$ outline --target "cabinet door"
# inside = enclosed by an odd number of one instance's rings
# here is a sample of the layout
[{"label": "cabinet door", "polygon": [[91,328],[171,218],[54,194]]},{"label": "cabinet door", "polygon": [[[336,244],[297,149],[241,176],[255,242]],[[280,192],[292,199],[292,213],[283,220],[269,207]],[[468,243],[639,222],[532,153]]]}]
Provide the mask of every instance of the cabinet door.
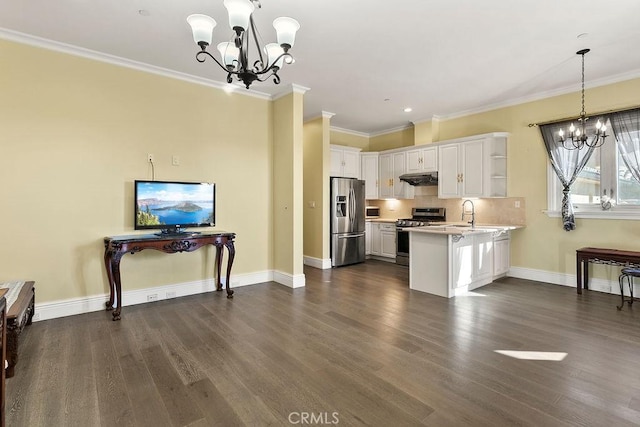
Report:
[{"label": "cabinet door", "polygon": [[399,176],[406,173],[406,152],[400,152],[398,153],[393,153],[393,184],[392,188],[393,192],[393,197],[403,199],[409,198],[413,198],[413,187],[407,183],[399,179]]},{"label": "cabinet door", "polygon": [[[470,285],[473,281],[474,260],[473,247],[473,241],[472,236],[461,237],[456,243],[454,240],[451,246],[452,250],[451,259],[452,270],[451,285],[454,289],[465,287]],[[455,239],[453,236],[451,240]]]},{"label": "cabinet door", "polygon": [[493,277],[493,261],[494,257],[493,246],[493,238],[492,233],[484,233],[473,236],[474,244],[474,262],[473,281],[481,280]]},{"label": "cabinet door", "polygon": [[344,150],[342,154],[343,156],[343,176],[353,178],[359,178],[360,174],[360,154],[356,151],[352,151]]},{"label": "cabinet door", "polygon": [[396,233],[394,229],[393,231],[387,230],[383,230],[380,232],[381,238],[381,256],[392,258],[396,258]]},{"label": "cabinet door", "polygon": [[381,240],[380,227],[380,223],[371,223],[371,255],[381,255]]},{"label": "cabinet door", "polygon": [[330,176],[341,177],[343,169],[342,165],[343,161],[343,151],[340,149],[330,148]]},{"label": "cabinet door", "polygon": [[365,255],[367,255],[371,254],[372,242],[372,223],[370,222],[366,222],[365,225]]},{"label": "cabinet door", "polygon": [[484,139],[479,140],[466,142],[462,144],[462,163],[461,167],[462,173],[462,197],[484,197],[484,178],[483,174],[484,150]]},{"label": "cabinet door", "polygon": [[422,169],[426,172],[434,172],[438,170],[438,147],[429,147],[431,148],[426,148],[422,150],[422,155],[421,159]]},{"label": "cabinet door", "polygon": [[365,199],[378,199],[378,165],[379,159],[377,153],[367,153],[361,155],[361,179],[365,180]]},{"label": "cabinet door", "polygon": [[416,173],[422,171],[422,150],[411,150],[406,152],[406,173]]},{"label": "cabinet door", "polygon": [[438,173],[438,197],[443,198],[457,198],[461,197],[460,188],[459,156],[460,148],[460,144],[452,144],[450,145],[440,146],[438,152],[438,162],[439,166]]},{"label": "cabinet door", "polygon": [[510,239],[504,239],[502,240],[496,240],[494,243],[494,271],[493,276],[495,277],[504,275],[508,272],[510,265]]},{"label": "cabinet door", "polygon": [[379,157],[379,196],[382,198],[388,198],[393,197],[393,161],[392,154],[381,154]]}]

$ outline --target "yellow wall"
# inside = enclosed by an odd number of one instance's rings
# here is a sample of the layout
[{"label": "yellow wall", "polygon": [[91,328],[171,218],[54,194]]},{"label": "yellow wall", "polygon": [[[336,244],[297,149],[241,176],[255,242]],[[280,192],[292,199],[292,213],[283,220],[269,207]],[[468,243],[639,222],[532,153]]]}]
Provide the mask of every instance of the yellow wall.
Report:
[{"label": "yellow wall", "polygon": [[304,255],[318,259],[328,259],[330,250],[328,246],[329,224],[328,213],[329,193],[329,169],[330,159],[329,138],[330,118],[324,116],[304,124],[304,198]]},{"label": "yellow wall", "polygon": [[274,267],[277,272],[295,277],[303,274],[303,132],[303,124],[302,120],[303,106],[303,96],[295,91],[273,102],[274,143],[273,162],[274,179],[273,183],[274,205],[274,233],[277,237],[274,241]]},{"label": "yellow wall", "polygon": [[415,139],[414,130],[413,126],[402,130],[393,132],[392,132],[377,136],[371,137],[369,143],[369,151],[382,151],[397,148],[405,147],[414,145]]},{"label": "yellow wall", "polygon": [[342,132],[335,130],[330,130],[330,143],[335,145],[348,146],[362,149],[364,151],[369,151],[369,137],[355,134],[351,133]]},{"label": "yellow wall", "polygon": [[[217,184],[217,229],[237,232],[234,275],[272,270],[272,125],[269,101],[241,95],[229,95],[220,90],[34,47],[1,40],[2,62],[0,70],[0,188],[2,235],[0,250],[0,280],[31,279],[36,281],[38,303],[103,294],[109,291],[102,259],[104,235],[133,234],[133,180],[151,178],[151,171],[146,161],[147,152],[155,155],[155,178],[160,180],[211,181]],[[122,281],[126,290],[207,279],[213,275],[213,250],[203,249],[192,253],[169,255],[153,251],[124,256],[122,264]],[[181,166],[171,166],[171,155],[180,155]]]},{"label": "yellow wall", "polygon": [[[508,196],[513,197],[525,197],[527,228],[513,233],[511,260],[513,266],[575,275],[575,250],[585,246],[607,247],[640,250],[637,242],[640,237],[640,220],[611,220],[577,219],[577,230],[564,232],[560,218],[550,218],[542,212],[547,208],[547,157],[538,127],[527,127],[529,123],[544,122],[579,115],[580,101],[579,93],[573,93],[465,117],[440,122],[440,140],[444,140],[496,131],[505,131],[510,133],[508,145]],[[640,78],[630,81],[586,90],[587,110],[597,112],[631,107],[640,105]],[[619,268],[597,267],[597,275],[605,275],[608,280],[616,280]],[[615,143],[612,139],[606,143]]]}]

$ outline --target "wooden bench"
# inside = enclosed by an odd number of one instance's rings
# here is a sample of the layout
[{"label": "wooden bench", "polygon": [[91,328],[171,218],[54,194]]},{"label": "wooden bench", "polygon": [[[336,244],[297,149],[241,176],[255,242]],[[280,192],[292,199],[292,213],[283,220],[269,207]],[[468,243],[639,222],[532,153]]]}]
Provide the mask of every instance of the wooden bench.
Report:
[{"label": "wooden bench", "polygon": [[627,267],[640,267],[640,252],[613,249],[585,247],[576,251],[576,264],[577,272],[576,276],[577,282],[577,293],[581,294],[583,288],[588,290],[588,263],[604,264]]},{"label": "wooden bench", "polygon": [[[35,294],[34,281],[27,281],[22,283],[19,291],[16,291],[17,295],[10,296],[11,291],[4,297],[9,297],[7,300],[6,331],[6,354],[7,362],[6,377],[9,378],[13,376],[16,365],[18,361],[18,345],[19,337],[25,326],[31,324],[34,314]],[[4,285],[0,283],[0,287]]]}]

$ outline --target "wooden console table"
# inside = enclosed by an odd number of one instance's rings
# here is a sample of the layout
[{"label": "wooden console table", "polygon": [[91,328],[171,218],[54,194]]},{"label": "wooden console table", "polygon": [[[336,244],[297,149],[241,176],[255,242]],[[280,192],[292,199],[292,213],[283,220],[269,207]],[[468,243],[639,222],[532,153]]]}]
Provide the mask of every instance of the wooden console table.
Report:
[{"label": "wooden console table", "polygon": [[583,288],[588,290],[588,263],[594,263],[628,267],[640,267],[640,252],[600,248],[585,247],[577,250],[576,255],[577,281],[577,293],[581,294]]},{"label": "wooden console table", "polygon": [[[227,298],[232,298],[234,291],[230,289],[230,275],[235,253],[234,243],[235,233],[219,232],[204,232],[200,234],[169,235],[165,236],[151,234],[104,237],[104,243],[105,247],[104,260],[110,287],[110,297],[106,304],[106,310],[114,310],[112,314],[114,321],[121,319],[122,301],[120,263],[122,256],[127,253],[135,254],[145,249],[152,249],[168,253],[191,252],[207,245],[212,245],[216,247],[216,254],[215,259],[217,276],[216,281],[216,290],[221,292],[221,268],[223,247],[228,248],[229,256],[227,267],[226,286]],[[114,308],[114,299],[116,304]]]}]

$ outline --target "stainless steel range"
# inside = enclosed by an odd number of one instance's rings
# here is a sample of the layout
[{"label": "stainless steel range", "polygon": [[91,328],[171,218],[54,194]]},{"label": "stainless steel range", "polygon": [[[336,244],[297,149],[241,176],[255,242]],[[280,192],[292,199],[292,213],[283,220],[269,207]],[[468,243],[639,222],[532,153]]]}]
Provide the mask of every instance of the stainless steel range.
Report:
[{"label": "stainless steel range", "polygon": [[404,229],[412,227],[435,225],[443,223],[446,219],[446,208],[429,208],[412,208],[412,218],[400,219],[396,220],[396,229],[397,233],[396,240],[396,264],[407,266],[409,265],[409,233]]}]

